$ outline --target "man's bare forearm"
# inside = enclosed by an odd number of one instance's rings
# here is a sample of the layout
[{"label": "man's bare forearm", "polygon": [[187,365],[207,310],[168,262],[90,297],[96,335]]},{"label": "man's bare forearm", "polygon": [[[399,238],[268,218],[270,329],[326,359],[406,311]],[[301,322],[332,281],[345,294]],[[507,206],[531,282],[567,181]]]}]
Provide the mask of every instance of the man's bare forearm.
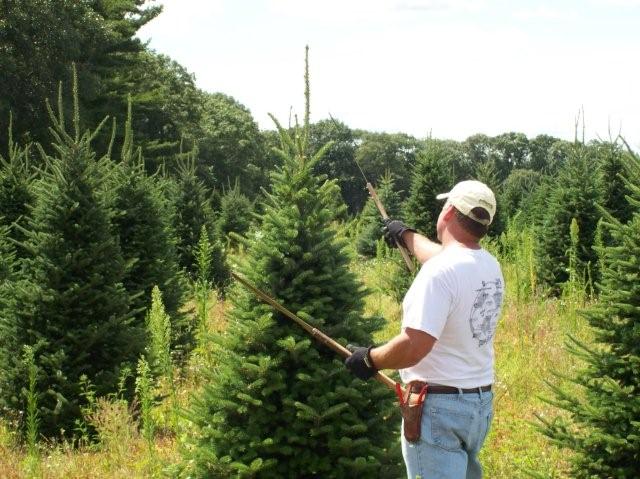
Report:
[{"label": "man's bare forearm", "polygon": [[406,231],[401,237],[410,253],[422,264],[437,254],[442,250],[442,245],[432,241],[420,234],[412,231]]},{"label": "man's bare forearm", "polygon": [[405,328],[402,332],[393,338],[388,342],[378,347],[371,349],[370,354],[370,358],[374,366],[378,369],[401,369],[410,367],[416,364],[426,355],[430,352],[436,341],[434,337],[422,331],[409,328]]}]

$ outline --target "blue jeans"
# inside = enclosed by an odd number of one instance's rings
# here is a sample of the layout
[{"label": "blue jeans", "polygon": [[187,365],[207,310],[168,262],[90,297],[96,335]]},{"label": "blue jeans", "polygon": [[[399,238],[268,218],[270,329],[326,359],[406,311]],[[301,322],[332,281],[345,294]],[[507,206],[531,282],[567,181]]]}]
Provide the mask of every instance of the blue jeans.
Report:
[{"label": "blue jeans", "polygon": [[407,478],[412,479],[477,479],[482,477],[482,469],[477,455],[487,435],[493,415],[493,392],[479,392],[470,393],[448,394],[428,394],[424,403],[421,425],[421,439],[415,443],[407,442],[402,434],[402,451],[407,470]]}]

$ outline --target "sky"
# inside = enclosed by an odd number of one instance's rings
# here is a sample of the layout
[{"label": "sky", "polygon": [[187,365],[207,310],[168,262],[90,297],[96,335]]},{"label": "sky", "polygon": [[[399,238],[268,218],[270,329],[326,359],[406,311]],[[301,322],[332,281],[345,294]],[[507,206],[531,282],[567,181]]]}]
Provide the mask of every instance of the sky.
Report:
[{"label": "sky", "polygon": [[334,117],[354,129],[407,133],[414,136],[461,140],[480,132],[491,136],[510,131],[524,132],[530,138],[542,133],[573,140],[580,111],[580,138],[584,127],[585,139],[608,139],[621,133],[635,150],[640,148],[640,0],[559,0],[555,1],[509,0],[159,0],[150,3],[163,5],[163,12],[140,30],[138,35],[155,51],[169,56],[195,75],[197,86],[205,91],[226,93],[248,108],[261,129],[273,129],[269,112],[286,125],[291,110],[302,118],[304,109],[304,48],[309,45],[312,121]]}]

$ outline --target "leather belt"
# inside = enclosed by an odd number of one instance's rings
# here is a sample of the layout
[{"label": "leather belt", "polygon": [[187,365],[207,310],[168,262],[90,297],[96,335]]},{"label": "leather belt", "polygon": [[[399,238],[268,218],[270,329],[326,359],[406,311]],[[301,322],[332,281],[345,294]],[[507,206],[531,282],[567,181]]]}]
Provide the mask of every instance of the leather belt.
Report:
[{"label": "leather belt", "polygon": [[[489,392],[492,388],[492,384],[474,388],[458,388],[450,386],[438,385],[428,385],[427,390],[427,395],[432,394],[449,394],[468,393]],[[420,393],[425,383],[418,381],[413,381],[410,383],[411,393]]]}]

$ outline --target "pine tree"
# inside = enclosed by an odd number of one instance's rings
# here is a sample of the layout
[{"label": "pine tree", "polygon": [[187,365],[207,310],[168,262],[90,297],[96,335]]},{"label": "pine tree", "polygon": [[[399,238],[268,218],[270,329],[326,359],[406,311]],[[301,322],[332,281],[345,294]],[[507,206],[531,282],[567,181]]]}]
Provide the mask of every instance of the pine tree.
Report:
[{"label": "pine tree", "polygon": [[584,367],[569,378],[580,390],[571,392],[559,387],[553,387],[554,398],[546,400],[569,413],[554,420],[543,419],[540,429],[557,444],[575,452],[570,457],[572,467],[571,478],[625,478],[640,477],[640,437],[638,430],[640,423],[640,369],[640,283],[636,280],[640,269],[640,159],[632,158],[625,186],[630,193],[625,206],[633,215],[629,223],[623,223],[604,211],[603,223],[614,243],[597,248],[602,266],[602,280],[600,286],[600,299],[585,314],[594,333],[594,344],[585,344],[571,338],[569,351],[583,361]]},{"label": "pine tree", "polygon": [[[100,197],[99,190],[104,171],[92,152],[91,141],[97,132],[80,133],[77,92],[74,97],[73,133],[69,134],[65,128],[60,98],[57,118],[51,110],[54,157],[43,154],[48,169],[34,185],[35,204],[26,227],[21,230],[27,236],[22,248],[30,254],[24,258],[20,279],[14,282],[12,290],[14,304],[8,321],[2,325],[2,355],[11,359],[3,366],[2,403],[15,410],[25,410],[20,392],[25,386],[26,374],[19,361],[23,345],[31,345],[38,363],[37,400],[43,435],[70,434],[86,398],[81,395],[81,377],[86,376],[94,386],[98,395],[116,391],[121,365],[136,358],[142,350],[143,330],[132,325],[128,307],[128,297],[122,285],[125,269],[117,240],[111,231],[110,214]],[[12,337],[4,336],[8,330],[12,332]]]},{"label": "pine tree", "polygon": [[572,219],[576,219],[579,230],[579,237],[577,259],[580,264],[594,268],[597,262],[593,248],[595,233],[600,214],[596,206],[600,201],[600,193],[593,178],[596,161],[593,150],[582,144],[575,143],[567,162],[560,171],[556,181],[548,193],[547,204],[542,219],[542,223],[537,229],[538,242],[536,246],[537,269],[541,283],[555,293],[559,292],[559,285],[568,281],[569,265],[568,251],[570,244],[570,227]]},{"label": "pine tree", "polygon": [[624,171],[625,163],[628,161],[629,155],[622,151],[621,147],[618,143],[606,142],[596,142],[589,147],[595,150],[595,154],[598,160],[597,177],[597,182],[598,186],[601,191],[601,205],[615,218],[624,223],[628,221],[631,216],[625,198],[628,192],[621,175]]},{"label": "pine tree", "polygon": [[439,141],[430,139],[426,143],[425,148],[418,156],[412,179],[409,198],[405,203],[404,209],[406,222],[428,237],[434,239],[436,235],[436,222],[443,205],[441,201],[436,200],[436,195],[450,190],[453,185],[451,150],[443,147]]},{"label": "pine tree", "polygon": [[242,193],[238,182],[236,182],[232,188],[225,192],[220,201],[220,208],[218,217],[216,221],[216,227],[217,237],[223,240],[227,238],[232,244],[236,244],[234,238],[227,235],[232,232],[238,235],[244,235],[251,225],[253,212],[253,203]]},{"label": "pine tree", "polygon": [[502,216],[507,223],[520,211],[527,209],[529,203],[532,201],[534,193],[542,181],[542,174],[533,170],[525,169],[513,169],[502,185],[498,200],[501,210]]},{"label": "pine tree", "polygon": [[15,267],[15,249],[13,244],[9,240],[9,227],[5,225],[0,224],[0,282],[8,281],[12,278]]},{"label": "pine tree", "polygon": [[[398,424],[393,395],[378,383],[358,381],[346,371],[339,357],[314,341],[297,326],[238,286],[230,296],[233,303],[228,332],[216,337],[217,361],[208,372],[203,390],[194,398],[189,412],[193,433],[186,455],[192,477],[259,477],[263,478],[334,477],[399,477]],[[308,88],[303,130],[296,129],[293,138],[276,123],[281,134],[283,166],[273,174],[273,183],[265,204],[260,226],[246,241],[248,252],[238,266],[241,274],[306,320],[343,343],[348,339],[363,344],[371,343],[373,331],[380,323],[362,317],[363,289],[348,268],[349,258],[345,251],[345,241],[336,237],[332,221],[346,206],[335,203],[339,190],[335,182],[312,175],[313,166],[326,150],[327,145],[310,157],[308,150]]]},{"label": "pine tree", "polygon": [[496,212],[493,218],[488,234],[491,236],[499,236],[504,230],[506,223],[503,210],[501,203],[502,195],[501,196],[502,184],[501,177],[504,173],[505,168],[498,167],[498,157],[494,155],[490,155],[486,161],[480,163],[476,166],[474,175],[475,179],[484,183],[491,188],[495,195],[497,203]]},{"label": "pine tree", "polygon": [[33,177],[30,164],[31,152],[30,145],[22,147],[13,142],[12,131],[12,120],[10,116],[8,139],[9,150],[7,160],[0,155],[0,210],[1,224],[12,227],[7,233],[11,238],[19,242],[24,241],[24,236],[18,229],[13,227],[13,223],[23,223],[28,213],[28,206],[33,202],[33,196],[30,187]]},{"label": "pine tree", "polygon": [[[133,133],[131,129],[131,106],[130,104],[121,156],[119,164],[109,164],[110,173],[106,193],[111,199],[112,206],[115,213],[112,222],[118,237],[126,269],[123,285],[131,297],[131,308],[138,320],[138,324],[143,325],[153,287],[158,286],[163,292],[164,304],[169,315],[184,323],[184,319],[178,313],[185,290],[185,279],[178,265],[178,257],[172,211],[163,195],[155,176],[151,177],[146,174],[140,151],[134,152],[133,145]],[[174,329],[180,330],[174,323]]]},{"label": "pine tree", "polygon": [[[379,210],[372,199],[370,197],[361,214],[359,232],[356,242],[356,246],[358,253],[371,257],[376,255],[377,244],[382,238],[382,229],[383,225]],[[400,212],[400,199],[399,192],[395,190],[395,182],[393,177],[388,170],[380,181],[379,188],[376,188],[376,192],[386,211],[391,218],[397,218]]]},{"label": "pine tree", "polygon": [[192,280],[196,277],[196,253],[202,227],[206,228],[218,260],[213,263],[211,280],[218,287],[223,286],[228,280],[228,271],[224,258],[224,250],[221,243],[215,235],[215,225],[213,212],[210,203],[208,190],[196,174],[195,161],[192,155],[186,155],[186,159],[180,163],[174,195],[176,216],[175,225],[178,241],[179,264],[187,273]]}]

